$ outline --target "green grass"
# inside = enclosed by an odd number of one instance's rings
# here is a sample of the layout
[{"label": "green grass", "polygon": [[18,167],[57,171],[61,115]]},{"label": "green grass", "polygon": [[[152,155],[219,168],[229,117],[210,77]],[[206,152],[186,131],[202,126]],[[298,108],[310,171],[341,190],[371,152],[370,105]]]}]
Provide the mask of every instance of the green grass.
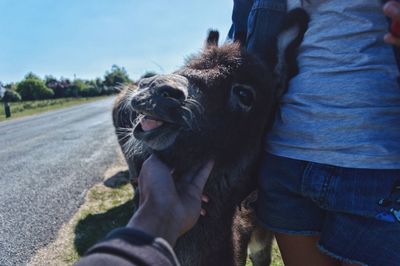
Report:
[{"label": "green grass", "polygon": [[[133,213],[133,192],[132,187],[129,183],[123,182],[113,187],[107,187],[103,184],[99,184],[88,191],[85,204],[75,216],[76,222],[73,228],[73,242],[70,242],[63,255],[63,259],[68,265],[73,264],[93,245],[104,238],[111,230],[126,225]],[[118,178],[124,180],[128,180],[128,171],[116,173],[112,178]]]},{"label": "green grass", "polygon": [[284,264],[282,260],[281,255],[280,253],[277,245],[275,241],[274,244],[272,251],[272,257],[271,266],[284,266]]},{"label": "green grass", "polygon": [[100,97],[80,98],[64,98],[43,100],[14,102],[9,103],[11,110],[11,117],[6,119],[4,109],[3,103],[0,103],[0,121],[9,120],[15,118],[32,115],[44,112],[63,108],[84,103],[90,102],[105,98],[110,96],[98,96]]},{"label": "green grass", "polygon": [[54,265],[74,265],[88,248],[105,237],[112,229],[126,225],[133,212],[132,204],[133,192],[132,187],[128,180],[128,172],[125,165],[123,169],[116,167],[110,170],[111,174],[107,174],[104,182],[96,185],[87,192],[84,203],[69,221],[62,226],[54,242],[39,250],[27,265],[31,266]]},{"label": "green grass", "polygon": [[[284,266],[284,264],[281,257],[278,247],[275,241],[274,240],[273,248],[272,246],[271,262],[270,266]],[[249,259],[247,259],[246,266],[251,266],[253,265]]]}]

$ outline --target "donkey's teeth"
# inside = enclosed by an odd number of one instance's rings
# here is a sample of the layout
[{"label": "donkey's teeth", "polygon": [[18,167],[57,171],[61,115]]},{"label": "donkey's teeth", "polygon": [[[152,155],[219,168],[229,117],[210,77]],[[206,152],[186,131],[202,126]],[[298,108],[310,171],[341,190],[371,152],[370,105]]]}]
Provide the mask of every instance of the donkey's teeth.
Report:
[{"label": "donkey's teeth", "polygon": [[158,127],[162,125],[163,123],[163,122],[147,118],[146,119],[145,117],[141,119],[140,123],[143,130],[144,131],[149,131]]}]

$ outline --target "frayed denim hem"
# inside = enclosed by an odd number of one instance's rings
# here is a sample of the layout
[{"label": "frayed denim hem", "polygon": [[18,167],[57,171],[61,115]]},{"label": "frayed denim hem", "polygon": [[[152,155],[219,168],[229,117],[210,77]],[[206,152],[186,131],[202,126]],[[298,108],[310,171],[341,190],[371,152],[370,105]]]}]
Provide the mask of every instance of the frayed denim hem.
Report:
[{"label": "frayed denim hem", "polygon": [[368,266],[368,265],[362,262],[356,260],[348,259],[350,258],[345,258],[339,255],[328,250],[319,243],[318,242],[317,246],[321,252],[340,261],[342,262],[354,264],[359,264],[362,266]]},{"label": "frayed denim hem", "polygon": [[263,227],[273,232],[280,233],[282,233],[292,235],[314,236],[320,235],[321,233],[320,231],[304,230],[305,231],[297,230],[290,230],[279,228],[275,228],[277,227],[270,226],[261,221],[257,218],[257,222]]}]

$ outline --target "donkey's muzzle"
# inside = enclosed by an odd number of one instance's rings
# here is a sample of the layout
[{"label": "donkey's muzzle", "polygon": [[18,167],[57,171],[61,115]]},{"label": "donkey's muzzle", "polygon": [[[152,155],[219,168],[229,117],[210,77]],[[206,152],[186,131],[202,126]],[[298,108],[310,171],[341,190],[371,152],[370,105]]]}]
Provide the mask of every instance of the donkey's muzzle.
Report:
[{"label": "donkey's muzzle", "polygon": [[132,96],[131,104],[134,110],[139,113],[155,117],[167,122],[175,123],[181,120],[181,108],[185,101],[188,95],[188,88],[189,82],[185,77],[174,74],[168,75],[158,75],[148,78],[142,79],[139,83],[136,93]]}]

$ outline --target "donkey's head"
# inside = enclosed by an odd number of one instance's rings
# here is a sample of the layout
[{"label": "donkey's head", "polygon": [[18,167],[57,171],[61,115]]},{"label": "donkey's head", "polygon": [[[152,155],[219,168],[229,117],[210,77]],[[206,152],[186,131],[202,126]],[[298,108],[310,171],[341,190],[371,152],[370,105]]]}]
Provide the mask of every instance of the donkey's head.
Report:
[{"label": "donkey's head", "polygon": [[224,158],[228,161],[237,156],[244,156],[246,152],[257,152],[267,121],[270,116],[273,98],[272,79],[272,71],[268,70],[258,59],[245,52],[238,43],[231,43],[218,47],[218,32],[211,31],[202,52],[188,59],[184,66],[172,74],[164,75],[157,75],[140,80],[137,89],[132,91],[127,99],[137,116],[133,131],[134,138],[167,160],[172,160],[179,164],[181,160],[200,160],[205,157]]}]

